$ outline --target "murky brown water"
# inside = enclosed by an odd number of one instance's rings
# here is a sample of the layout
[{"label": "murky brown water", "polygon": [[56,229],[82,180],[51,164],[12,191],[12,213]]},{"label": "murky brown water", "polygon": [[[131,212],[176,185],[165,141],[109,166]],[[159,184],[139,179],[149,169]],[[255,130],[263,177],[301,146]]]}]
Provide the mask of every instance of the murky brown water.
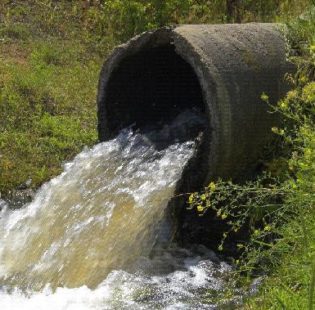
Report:
[{"label": "murky brown water", "polygon": [[[210,304],[197,298],[202,293],[221,290],[224,285],[222,278],[229,268],[226,264],[220,262],[212,252],[202,247],[197,247],[193,250],[180,249],[171,244],[172,227],[166,218],[166,208],[186,164],[194,153],[195,147],[192,141],[173,144],[159,151],[149,141],[140,134],[135,134],[130,130],[124,130],[116,139],[97,145],[93,149],[85,150],[75,158],[73,162],[66,164],[64,173],[43,186],[38,192],[33,202],[19,210],[4,209],[1,213],[0,224],[0,309],[167,309],[209,309]],[[159,250],[158,243],[160,239],[168,240],[171,248]],[[155,247],[155,256],[150,252]]]}]

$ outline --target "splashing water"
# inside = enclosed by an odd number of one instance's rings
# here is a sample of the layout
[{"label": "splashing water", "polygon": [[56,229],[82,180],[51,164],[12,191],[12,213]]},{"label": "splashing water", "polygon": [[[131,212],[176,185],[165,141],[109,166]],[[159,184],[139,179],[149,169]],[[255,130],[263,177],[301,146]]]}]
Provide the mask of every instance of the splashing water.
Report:
[{"label": "splashing water", "polygon": [[121,310],[127,309],[138,310],[167,309],[172,310],[181,309],[218,309],[213,303],[213,297],[217,297],[224,290],[227,276],[230,270],[228,265],[218,260],[214,253],[198,245],[198,247],[191,250],[176,248],[172,248],[157,255],[152,259],[141,257],[133,267],[134,271],[113,270],[103,282],[94,289],[90,289],[86,285],[76,288],[58,288],[53,292],[48,286],[40,292],[24,293],[18,290],[12,292],[0,291],[0,309],[45,310],[49,309],[86,310]]},{"label": "splashing water", "polygon": [[212,252],[201,247],[193,251],[178,248],[173,245],[166,251],[154,246],[162,240],[171,240],[172,228],[168,222],[167,206],[174,193],[185,166],[195,151],[195,144],[191,141],[176,143],[159,150],[144,136],[126,128],[114,139],[83,151],[72,162],[65,165],[65,171],[58,177],[43,185],[36,195],[34,201],[22,209],[13,211],[4,206],[1,213],[0,224],[0,309],[147,309],[160,308],[179,309],[209,309],[209,304],[200,301],[195,297],[206,290],[220,291],[225,284],[221,277],[230,267],[219,261]]}]

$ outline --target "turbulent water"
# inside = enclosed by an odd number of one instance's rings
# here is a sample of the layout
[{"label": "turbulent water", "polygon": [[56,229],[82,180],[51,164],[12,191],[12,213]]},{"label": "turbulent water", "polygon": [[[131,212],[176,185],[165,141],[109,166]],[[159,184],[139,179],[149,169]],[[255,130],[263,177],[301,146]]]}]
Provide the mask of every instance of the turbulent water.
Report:
[{"label": "turbulent water", "polygon": [[0,201],[2,208],[0,223],[0,309],[177,309],[211,309],[211,305],[205,296],[211,292],[220,292],[224,286],[224,274],[229,270],[229,266],[219,261],[215,254],[201,246],[196,246],[190,250],[179,248],[170,243],[172,236],[172,228],[166,208],[175,191],[176,186],[185,166],[196,150],[193,141],[179,142],[158,150],[146,137],[127,128],[111,141],[100,144],[79,154],[71,163],[66,164],[64,172],[41,188],[32,203],[19,210],[12,211]]}]

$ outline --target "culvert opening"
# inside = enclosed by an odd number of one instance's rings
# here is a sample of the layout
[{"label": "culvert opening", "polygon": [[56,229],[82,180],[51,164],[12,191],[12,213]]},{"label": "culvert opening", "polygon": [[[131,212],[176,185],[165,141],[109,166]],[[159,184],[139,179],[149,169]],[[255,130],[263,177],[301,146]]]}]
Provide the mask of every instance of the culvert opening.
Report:
[{"label": "culvert opening", "polygon": [[[160,134],[156,137],[149,136],[150,142],[157,142],[156,146],[162,148],[175,142],[183,142],[188,140],[197,139],[197,151],[186,167],[177,189],[178,193],[188,192],[200,189],[204,184],[207,174],[209,140],[210,124],[202,87],[193,67],[180,55],[176,51],[169,34],[162,33],[160,38],[153,36],[152,40],[140,46],[129,47],[123,51],[122,56],[112,58],[105,66],[106,70],[101,73],[101,77],[106,78],[100,84],[98,101],[99,107],[98,115],[99,125],[99,136],[101,141],[113,138],[123,129],[130,126],[144,134],[155,131]],[[163,38],[163,43],[157,43]]]},{"label": "culvert opening", "polygon": [[106,104],[107,128],[113,136],[121,129],[133,124],[135,128],[143,130],[152,127],[169,123],[173,120],[182,112],[189,109],[204,115],[204,107],[202,91],[197,77],[192,67],[180,56],[175,51],[175,46],[171,44],[167,44],[157,47],[144,49],[134,55],[128,56],[122,60],[112,73],[108,82],[106,96]]}]

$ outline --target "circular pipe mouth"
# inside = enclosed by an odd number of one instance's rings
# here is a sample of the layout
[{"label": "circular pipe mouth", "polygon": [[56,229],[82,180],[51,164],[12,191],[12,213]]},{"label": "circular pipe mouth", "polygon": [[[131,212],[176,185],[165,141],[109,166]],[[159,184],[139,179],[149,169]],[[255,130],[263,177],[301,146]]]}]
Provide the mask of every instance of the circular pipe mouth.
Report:
[{"label": "circular pipe mouth", "polygon": [[[179,129],[168,142],[164,142],[163,146],[177,141],[181,142],[199,137],[197,144],[198,149],[195,156],[186,167],[181,181],[178,186],[178,191],[184,191],[197,190],[205,182],[207,168],[197,169],[197,165],[206,165],[209,152],[206,151],[207,147],[205,136],[209,129],[209,123],[206,103],[200,81],[192,65],[187,62],[178,52],[174,43],[174,34],[171,29],[163,28],[156,31],[143,34],[128,43],[128,47],[117,48],[104,66],[101,75],[98,96],[99,137],[101,141],[113,138],[124,128],[132,126],[134,130],[145,132],[156,129],[160,129],[164,126],[169,124],[185,111],[189,111],[200,117],[202,126],[188,130],[187,128]],[[185,132],[186,138],[179,132]]]},{"label": "circular pipe mouth", "polygon": [[175,51],[175,46],[170,42],[159,46],[143,48],[138,52],[131,55],[126,55],[113,70],[107,84],[105,113],[107,115],[106,122],[106,138],[113,137],[122,129],[132,125],[137,129],[142,130],[169,123],[177,117],[182,112],[186,110],[194,110],[205,115],[205,106],[201,86],[193,68]]}]

